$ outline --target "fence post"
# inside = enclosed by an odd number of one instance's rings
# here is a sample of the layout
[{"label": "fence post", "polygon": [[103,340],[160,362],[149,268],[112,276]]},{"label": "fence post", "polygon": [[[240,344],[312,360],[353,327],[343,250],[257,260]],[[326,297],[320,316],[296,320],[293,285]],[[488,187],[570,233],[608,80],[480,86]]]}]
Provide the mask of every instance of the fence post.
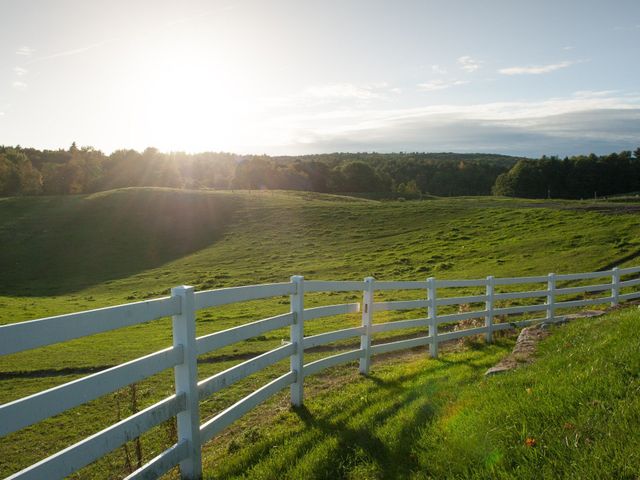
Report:
[{"label": "fence post", "polygon": [[436,286],[434,276],[427,279],[428,316],[429,322],[429,336],[431,340],[429,349],[431,358],[437,358],[438,354],[438,342],[437,338],[438,330],[437,319]]},{"label": "fence post", "polygon": [[612,286],[611,293],[612,299],[611,306],[615,306],[619,304],[620,282],[620,273],[618,267],[614,267],[612,273]]},{"label": "fence post", "polygon": [[304,337],[304,276],[292,276],[291,281],[295,287],[295,292],[290,297],[291,312],[293,315],[293,322],[290,328],[290,340],[296,349],[290,358],[290,365],[291,371],[295,373],[295,382],[291,384],[290,389],[291,404],[297,407],[302,406],[304,395],[303,389],[304,377],[304,345],[303,341]]},{"label": "fence post", "polygon": [[486,280],[486,294],[485,309],[487,312],[485,316],[485,326],[487,330],[485,335],[485,339],[487,343],[492,343],[493,339],[492,332],[493,334],[493,319],[494,297],[493,299],[494,291],[494,276],[488,276]]},{"label": "fence post", "polygon": [[178,286],[171,289],[172,296],[181,298],[181,314],[172,316],[173,338],[173,347],[181,345],[184,353],[183,362],[174,367],[175,388],[176,394],[184,393],[186,397],[186,409],[177,414],[177,427],[178,443],[186,442],[188,450],[187,458],[180,462],[181,477],[185,479],[198,479],[202,477],[199,399],[197,387],[197,350],[196,345],[194,287],[190,286]]},{"label": "fence post", "polygon": [[548,273],[547,292],[547,302],[546,300],[547,308],[547,321],[553,322],[555,318],[555,296],[556,282],[555,273]]},{"label": "fence post", "polygon": [[364,279],[365,284],[363,294],[362,326],[364,331],[360,338],[361,340],[360,347],[363,351],[363,355],[360,359],[359,366],[359,370],[361,374],[365,375],[369,374],[371,355],[370,349],[371,345],[371,327],[373,319],[374,277],[368,277]]}]

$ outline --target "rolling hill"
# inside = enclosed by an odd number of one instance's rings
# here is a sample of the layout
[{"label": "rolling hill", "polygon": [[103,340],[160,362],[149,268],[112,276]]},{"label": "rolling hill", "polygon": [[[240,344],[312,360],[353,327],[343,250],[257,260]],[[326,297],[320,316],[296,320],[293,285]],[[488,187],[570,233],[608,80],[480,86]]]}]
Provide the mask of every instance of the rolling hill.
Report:
[{"label": "rolling hill", "polygon": [[[190,284],[202,289],[285,280],[295,273],[311,279],[359,279],[371,275],[383,279],[464,278],[590,271],[616,264],[635,265],[640,248],[640,213],[624,203],[553,202],[489,198],[434,199],[420,202],[378,202],[348,197],[296,192],[228,192],[133,188],[80,196],[0,198],[0,323],[13,322],[166,295],[173,285]],[[167,346],[171,341],[170,321],[163,320],[0,359],[0,402],[9,401]],[[171,372],[165,372],[137,385],[135,407],[130,389],[110,395],[0,440],[1,474],[7,475],[109,424],[133,410],[152,403],[171,391]],[[399,379],[405,369],[440,368],[470,391],[479,386],[480,371],[506,354],[514,341],[508,335],[491,347],[474,344],[472,349],[449,353],[435,363],[423,359],[424,353],[390,357],[382,368],[391,383],[413,395],[421,392],[419,382]],[[269,300],[213,309],[198,315],[198,334],[209,333],[287,310],[287,301]],[[201,376],[210,375],[279,344],[287,334],[283,331],[231,346],[199,359]],[[219,411],[284,368],[281,364],[237,384],[203,404],[203,416]],[[127,468],[122,449],[80,472],[79,477],[113,478],[125,474]],[[167,424],[142,438],[144,459],[158,453],[175,432]],[[242,451],[243,439],[234,447],[227,436],[224,444],[214,442],[207,466],[218,473],[217,448],[238,452],[240,461],[256,453],[252,450]],[[359,323],[357,314],[333,319],[309,329],[316,333]],[[307,388],[318,392],[333,382],[339,387],[346,371],[338,369],[333,375],[312,380]],[[425,406],[417,417],[429,430],[439,414],[435,406]],[[380,471],[363,462],[361,466],[340,470],[345,477],[371,468],[371,479]],[[464,399],[466,394],[445,382],[439,391]],[[339,294],[329,299],[334,303],[359,297]],[[415,420],[409,414],[399,417],[399,428]],[[224,475],[240,475],[231,462]],[[353,397],[345,391],[347,402],[364,395],[356,389]],[[373,410],[379,394],[367,393]],[[359,465],[357,452],[343,460]],[[410,437],[390,435],[390,441],[404,441]],[[383,389],[386,379],[370,380]],[[390,313],[380,319],[398,319],[397,313]],[[327,353],[318,350],[311,355],[319,358]],[[310,301],[319,304],[328,299],[319,297]],[[313,421],[333,421],[314,415]],[[349,441],[349,436],[331,441]]]}]

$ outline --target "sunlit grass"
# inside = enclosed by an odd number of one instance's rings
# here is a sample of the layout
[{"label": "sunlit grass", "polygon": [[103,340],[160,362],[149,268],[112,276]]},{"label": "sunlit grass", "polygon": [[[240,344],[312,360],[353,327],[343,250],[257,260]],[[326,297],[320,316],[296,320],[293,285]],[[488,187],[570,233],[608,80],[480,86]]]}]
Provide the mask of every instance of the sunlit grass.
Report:
[{"label": "sunlit grass", "polygon": [[[438,199],[421,202],[376,202],[328,195],[280,192],[194,192],[163,189],[125,189],[91,196],[0,199],[0,239],[2,264],[10,266],[0,272],[0,324],[168,295],[171,286],[189,284],[204,289],[286,280],[295,273],[310,279],[360,279],[372,275],[380,279],[467,278],[591,271],[621,259],[634,265],[633,255],[640,250],[640,216],[635,214],[613,215],[584,210],[582,202],[547,202],[483,198]],[[0,403],[48,388],[171,345],[171,324],[168,319],[0,358]],[[114,422],[117,418],[117,398],[110,395],[0,440],[1,475],[7,475]],[[287,297],[199,311],[197,331],[201,335],[289,310]],[[200,377],[204,378],[278,345],[289,333],[284,329],[201,356]],[[203,416],[210,416],[288,368],[285,362],[214,395],[202,405]],[[172,372],[165,372],[139,384],[138,397],[140,409],[168,395],[172,389]],[[124,472],[121,450],[78,475],[107,478]],[[165,426],[143,437],[143,452],[146,460],[171,443],[171,426]],[[360,324],[357,314],[309,322],[307,335]],[[308,296],[307,306],[359,301],[360,293]],[[425,314],[417,311],[376,313],[376,322]],[[377,295],[377,299],[424,298],[424,291],[406,293],[390,292]],[[505,349],[472,352],[495,360]],[[331,354],[327,350],[308,353],[307,361]],[[120,394],[122,415],[128,410],[127,393]],[[377,342],[405,332],[399,331],[376,335]],[[357,346],[353,341],[339,343],[335,352]],[[404,361],[389,357],[389,370],[402,365]],[[312,391],[318,379],[307,382]],[[149,255],[149,244],[155,246],[154,255]],[[480,293],[464,288],[460,293]]]},{"label": "sunlit grass", "polygon": [[635,478],[640,468],[640,438],[636,433],[640,415],[640,356],[637,351],[639,314],[635,308],[596,319],[579,320],[567,326],[554,327],[552,336],[540,344],[539,357],[534,364],[506,374],[484,379],[483,372],[501,357],[509,346],[509,342],[442,355],[437,361],[414,355],[404,362],[376,363],[369,378],[353,379],[330,392],[318,393],[307,400],[305,408],[281,414],[267,424],[255,420],[234,437],[210,447],[207,457],[207,478],[361,478],[365,479],[394,478],[436,479],[447,478]]}]

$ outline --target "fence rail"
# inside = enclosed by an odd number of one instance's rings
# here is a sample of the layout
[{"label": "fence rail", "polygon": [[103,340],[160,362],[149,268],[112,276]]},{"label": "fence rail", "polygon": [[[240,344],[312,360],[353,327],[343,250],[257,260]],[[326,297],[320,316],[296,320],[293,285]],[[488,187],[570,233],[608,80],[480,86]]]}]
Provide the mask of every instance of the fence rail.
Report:
[{"label": "fence rail", "polygon": [[[539,321],[554,322],[564,319],[565,310],[594,305],[612,304],[640,298],[640,292],[631,289],[640,285],[640,266],[585,273],[524,277],[462,280],[378,281],[370,277],[362,281],[306,281],[300,276],[291,277],[290,282],[227,288],[200,292],[185,286],[173,288],[171,297],[0,326],[0,355],[7,355],[171,316],[173,320],[173,346],[131,361],[0,406],[0,436],[4,436],[170,368],[174,368],[175,394],[33,465],[11,475],[10,479],[60,478],[69,475],[172,417],[177,417],[178,439],[176,443],[126,478],[156,478],[179,464],[182,478],[198,478],[202,475],[201,445],[259,404],[289,385],[292,405],[302,406],[304,377],[343,363],[358,361],[361,374],[368,374],[372,355],[427,345],[432,358],[437,356],[439,343],[473,335],[483,335],[490,343],[493,332],[525,326]],[[289,312],[199,337],[195,333],[196,312],[201,309],[286,295],[290,296]],[[290,329],[290,340],[284,344],[198,382],[197,356],[286,326]],[[289,370],[200,425],[199,402],[233,384],[286,358],[290,359]],[[359,312],[362,316],[361,325],[308,336],[304,335],[306,321]],[[362,292],[362,302],[304,308],[305,294],[320,292],[354,292]],[[304,363],[304,350],[360,336],[360,348]],[[374,334],[403,329],[420,329],[429,334],[392,342],[372,344]],[[374,312],[422,310],[427,315],[416,318],[374,323]],[[424,297],[416,300],[374,301],[375,292],[424,291]],[[484,325],[460,328],[459,322],[472,319],[484,319]],[[544,312],[544,317],[509,320],[509,316],[533,313]],[[450,312],[455,305],[480,308],[473,311]],[[484,294],[460,294],[459,290],[485,288]],[[494,291],[518,285],[528,286],[524,291]],[[539,303],[511,305],[514,300],[543,301]],[[543,283],[547,288],[531,290],[531,285]],[[588,280],[599,283],[566,285],[569,281],[583,283]],[[603,291],[607,294],[594,298],[586,297]],[[441,330],[441,325],[458,327]],[[444,306],[449,312],[437,313]],[[610,278],[610,283],[603,283],[602,278]]]}]

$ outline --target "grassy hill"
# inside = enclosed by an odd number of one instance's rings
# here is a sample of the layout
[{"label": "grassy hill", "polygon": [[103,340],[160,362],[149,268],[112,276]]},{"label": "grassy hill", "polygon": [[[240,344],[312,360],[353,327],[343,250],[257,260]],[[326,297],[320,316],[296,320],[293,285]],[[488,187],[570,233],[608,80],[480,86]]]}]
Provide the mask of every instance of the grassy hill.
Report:
[{"label": "grassy hill", "polygon": [[[123,189],[86,196],[0,199],[0,324],[166,295],[172,285],[190,284],[202,289],[285,280],[295,273],[313,279],[361,279],[367,275],[388,279],[450,278],[557,273],[595,270],[614,264],[636,264],[640,248],[640,214],[627,205],[483,198],[438,199],[420,202],[381,202],[319,194],[283,192],[196,192],[165,189]],[[6,402],[162,348],[171,343],[170,323],[167,319],[0,359],[0,402]],[[7,475],[127,415],[132,410],[131,391],[123,390],[0,440],[0,474]],[[198,334],[204,334],[288,310],[287,299],[274,299],[203,311],[198,314]],[[202,378],[276,346],[288,334],[285,329],[202,356],[199,367]],[[222,391],[202,404],[203,416],[210,415],[287,369],[285,362]],[[461,368],[458,384],[472,385],[480,371],[506,353],[514,341],[507,336],[494,346],[459,353],[479,366]],[[139,409],[170,394],[172,372],[165,372],[139,384],[135,393]],[[127,468],[122,448],[78,475],[108,478],[124,474]],[[166,425],[142,437],[143,457],[150,458],[173,440],[173,425]],[[318,333],[360,323],[357,315],[348,315],[309,325],[307,332]],[[326,388],[322,382],[338,382],[351,368],[309,381],[309,390]],[[310,297],[308,305],[357,300],[355,294]],[[422,368],[409,357],[388,357],[388,368]],[[401,313],[383,312],[375,321],[400,318]],[[327,355],[326,350],[310,352],[308,360]],[[437,363],[443,374],[453,364]],[[350,347],[344,341],[335,351]],[[453,369],[446,376],[458,377]],[[415,362],[423,362],[421,351]]]},{"label": "grassy hill", "polygon": [[640,356],[637,351],[639,314],[635,308],[596,319],[578,320],[566,326],[555,327],[552,335],[540,344],[537,361],[533,365],[498,376],[483,378],[484,371],[504,352],[501,345],[449,353],[434,361],[415,353],[401,364],[376,361],[370,379],[354,375],[329,392],[316,392],[300,412],[284,412],[267,421],[254,419],[236,430],[234,440],[218,441],[208,447],[206,476],[211,479],[252,478],[311,479],[330,478],[495,479],[506,478],[529,479],[549,478],[612,479],[636,478],[640,469],[640,437],[636,432],[640,419]]}]

